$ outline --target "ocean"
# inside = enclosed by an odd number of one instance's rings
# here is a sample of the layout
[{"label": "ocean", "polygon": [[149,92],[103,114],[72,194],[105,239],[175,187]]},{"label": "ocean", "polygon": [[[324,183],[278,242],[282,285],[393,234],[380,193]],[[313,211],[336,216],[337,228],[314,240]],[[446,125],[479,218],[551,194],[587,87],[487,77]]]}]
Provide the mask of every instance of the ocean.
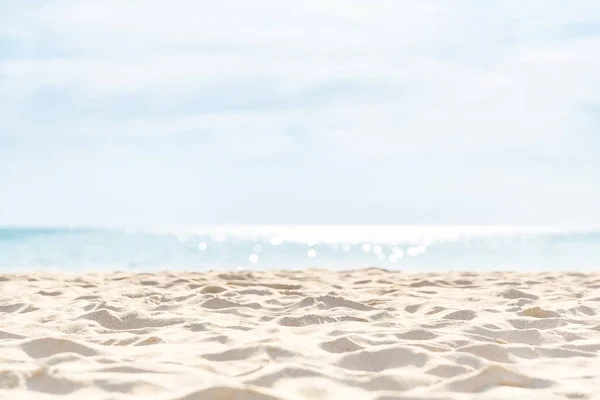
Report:
[{"label": "ocean", "polygon": [[321,268],[330,269],[349,269],[369,267],[411,271],[474,270],[511,270],[526,271],[555,270],[589,271],[600,268],[600,230],[526,227],[426,226],[229,226],[162,229],[36,228],[0,227],[0,273],[28,272],[37,270],[77,272],[122,270],[126,271],[184,270],[188,271]]}]

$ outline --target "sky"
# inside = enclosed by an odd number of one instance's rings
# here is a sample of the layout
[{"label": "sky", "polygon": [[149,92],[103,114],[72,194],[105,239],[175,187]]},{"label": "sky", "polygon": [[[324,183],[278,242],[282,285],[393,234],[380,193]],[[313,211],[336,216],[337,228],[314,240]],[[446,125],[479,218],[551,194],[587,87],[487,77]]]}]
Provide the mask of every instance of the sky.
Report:
[{"label": "sky", "polygon": [[190,0],[106,0],[93,2],[74,0],[0,0],[0,225],[102,225],[267,224],[487,224],[600,225],[600,57],[600,3],[596,0],[475,1],[397,0],[224,0],[217,2]]}]

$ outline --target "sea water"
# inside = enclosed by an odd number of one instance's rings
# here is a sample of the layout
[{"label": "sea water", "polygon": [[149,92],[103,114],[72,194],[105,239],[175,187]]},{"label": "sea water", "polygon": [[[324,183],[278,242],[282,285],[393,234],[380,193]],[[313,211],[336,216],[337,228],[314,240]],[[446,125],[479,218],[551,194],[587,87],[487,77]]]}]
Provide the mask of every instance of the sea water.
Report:
[{"label": "sea water", "polygon": [[75,272],[120,270],[127,271],[183,270],[194,271],[212,270],[289,269],[308,268],[347,269],[367,267],[377,267],[395,270],[422,271],[474,269],[479,270],[564,270],[585,271],[600,269],[600,230],[526,227],[420,226],[221,226],[166,229],[35,228],[12,227],[0,228],[0,273],[51,270]]}]

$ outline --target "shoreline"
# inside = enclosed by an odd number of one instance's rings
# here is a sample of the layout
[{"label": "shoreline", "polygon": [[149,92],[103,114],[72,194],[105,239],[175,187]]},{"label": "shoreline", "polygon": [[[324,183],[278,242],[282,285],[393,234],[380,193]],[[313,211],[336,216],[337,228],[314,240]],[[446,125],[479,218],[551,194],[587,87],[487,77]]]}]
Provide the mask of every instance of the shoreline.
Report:
[{"label": "shoreline", "polygon": [[80,271],[59,267],[55,268],[49,267],[30,269],[19,267],[6,267],[8,272],[0,272],[0,276],[51,275],[75,276],[92,275],[128,274],[133,276],[144,274],[209,274],[226,272],[243,274],[252,273],[258,274],[271,273],[292,273],[307,272],[340,274],[345,273],[353,273],[363,271],[379,271],[383,273],[396,274],[427,275],[450,274],[505,274],[532,275],[557,273],[564,274],[573,274],[600,275],[600,269],[553,268],[539,269],[526,267],[510,268],[495,268],[491,267],[478,269],[465,267],[444,269],[436,268],[406,267],[388,268],[376,266],[362,266],[342,268],[335,266],[280,267],[260,266],[254,264],[247,266],[229,266],[206,268],[202,267],[196,268],[184,268],[180,269],[167,267],[133,268],[117,268],[113,269],[101,268],[87,268]]}]

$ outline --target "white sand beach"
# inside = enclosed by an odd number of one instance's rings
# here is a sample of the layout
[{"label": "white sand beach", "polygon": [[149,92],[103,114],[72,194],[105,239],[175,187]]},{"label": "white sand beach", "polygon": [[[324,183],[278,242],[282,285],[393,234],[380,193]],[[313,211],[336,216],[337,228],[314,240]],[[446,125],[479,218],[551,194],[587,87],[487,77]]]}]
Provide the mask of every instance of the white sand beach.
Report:
[{"label": "white sand beach", "polygon": [[51,273],[0,275],[0,399],[149,399],[182,400],[227,399],[487,399],[600,399],[600,274],[568,273],[447,272],[420,274],[369,269],[340,272],[307,269],[300,271],[223,272],[187,273],[164,272],[148,274],[110,273],[74,275]]}]

